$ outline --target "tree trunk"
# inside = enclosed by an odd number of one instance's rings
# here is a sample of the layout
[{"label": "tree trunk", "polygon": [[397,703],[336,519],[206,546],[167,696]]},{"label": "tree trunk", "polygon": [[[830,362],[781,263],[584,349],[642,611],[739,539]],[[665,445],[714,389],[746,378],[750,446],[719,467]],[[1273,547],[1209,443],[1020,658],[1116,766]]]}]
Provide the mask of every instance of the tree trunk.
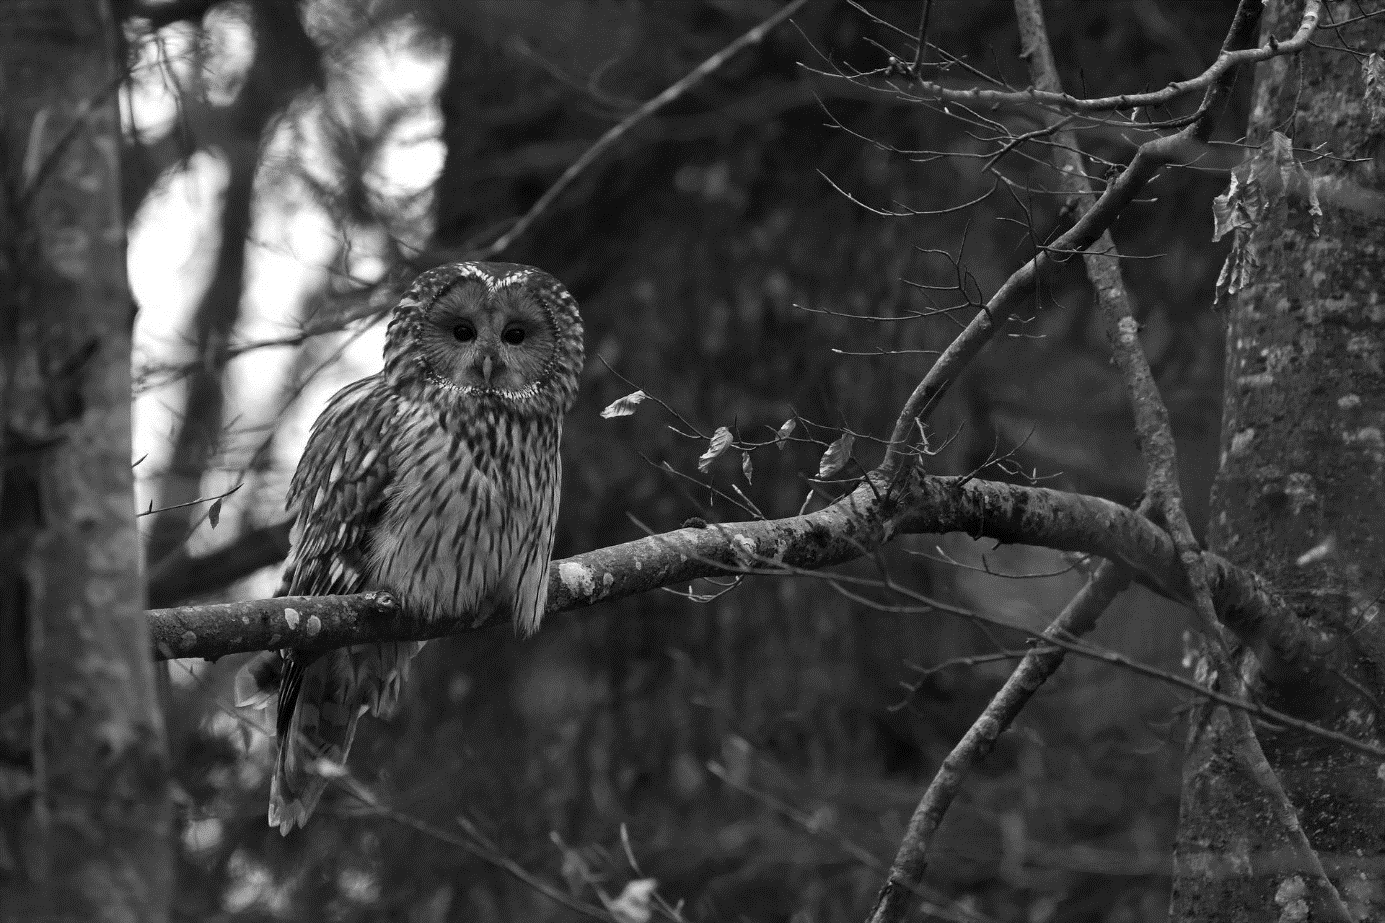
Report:
[{"label": "tree trunk", "polygon": [[0,73],[6,102],[0,146],[0,369],[0,453],[4,458],[0,487],[0,921],[161,921],[168,915],[170,859],[167,765],[141,590],[132,485],[130,429],[130,334],[132,308],[125,277],[124,226],[119,202],[116,24],[107,4],[93,0],[30,0],[6,5],[0,32]]},{"label": "tree trunk", "polygon": [[[1250,258],[1251,280],[1229,304],[1222,462],[1213,497],[1210,548],[1266,577],[1303,616],[1348,644],[1358,691],[1344,684],[1310,690],[1265,680],[1273,704],[1357,737],[1382,742],[1376,703],[1385,692],[1385,641],[1375,602],[1385,587],[1385,439],[1385,308],[1378,295],[1385,268],[1381,149],[1385,111],[1371,98],[1357,51],[1385,48],[1385,20],[1376,17],[1328,33],[1296,59],[1278,58],[1259,67],[1249,134],[1252,145],[1265,144],[1276,131],[1289,135],[1305,175],[1276,187],[1277,166],[1260,172],[1267,198],[1261,226],[1242,232],[1234,256]],[[1192,921],[1304,919],[1307,872],[1292,860],[1268,802],[1235,753],[1226,709],[1202,709],[1195,716],[1185,767],[1172,919]],[[1257,731],[1310,840],[1351,913],[1375,920],[1385,904],[1385,794],[1377,762],[1316,740],[1261,727]],[[1269,3],[1262,34],[1287,34],[1303,13],[1302,1]],[[1359,15],[1353,4],[1330,4],[1323,21],[1331,23]],[[1316,235],[1308,190],[1316,190],[1323,212]],[[1245,180],[1258,168],[1252,161],[1239,176]]]}]

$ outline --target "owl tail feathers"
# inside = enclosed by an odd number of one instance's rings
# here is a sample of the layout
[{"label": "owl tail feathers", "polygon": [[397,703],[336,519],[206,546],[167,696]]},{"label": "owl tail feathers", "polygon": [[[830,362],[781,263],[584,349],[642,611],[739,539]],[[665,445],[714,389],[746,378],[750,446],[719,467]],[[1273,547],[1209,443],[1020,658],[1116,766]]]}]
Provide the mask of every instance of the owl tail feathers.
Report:
[{"label": "owl tail feathers", "polygon": [[[351,677],[349,666],[344,670],[335,662],[348,655],[339,651],[316,659],[305,667],[292,666],[279,703],[279,747],[269,800],[268,822],[286,836],[295,826],[304,826],[330,780],[345,775],[344,765],[361,712],[360,691]],[[291,675],[301,671],[301,678]]]},{"label": "owl tail feathers", "polygon": [[237,672],[234,679],[235,704],[239,707],[264,708],[272,704],[278,696],[284,668],[284,658],[276,651],[269,651],[257,655],[243,665]]}]

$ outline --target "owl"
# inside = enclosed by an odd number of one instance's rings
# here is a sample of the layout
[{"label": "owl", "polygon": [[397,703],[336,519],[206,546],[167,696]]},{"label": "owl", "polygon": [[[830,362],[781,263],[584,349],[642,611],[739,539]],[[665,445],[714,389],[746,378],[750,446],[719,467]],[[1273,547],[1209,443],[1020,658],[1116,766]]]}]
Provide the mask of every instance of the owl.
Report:
[{"label": "owl", "polygon": [[[507,614],[523,636],[535,631],[544,612],[560,489],[559,446],[563,417],[575,400],[584,355],[581,322],[576,302],[555,278],[537,269],[516,264],[464,262],[441,266],[419,275],[394,310],[385,341],[383,371],[342,388],[317,418],[286,500],[294,521],[294,540],[279,595],[324,595],[386,590],[412,615],[429,619],[462,615],[476,621]],[[371,643],[314,655],[284,650],[247,665],[238,679],[239,704],[268,706],[277,697],[277,755],[267,819],[284,834],[307,820],[325,788],[322,759],[339,765],[346,759],[359,717],[367,708],[379,716],[393,711],[418,643]]]}]

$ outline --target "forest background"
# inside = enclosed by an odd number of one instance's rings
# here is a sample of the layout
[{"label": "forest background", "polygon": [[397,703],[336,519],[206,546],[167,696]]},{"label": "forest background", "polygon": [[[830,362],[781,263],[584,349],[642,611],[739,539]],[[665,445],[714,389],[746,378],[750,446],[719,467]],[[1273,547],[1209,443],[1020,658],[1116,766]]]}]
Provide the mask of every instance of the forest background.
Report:
[{"label": "forest background", "polygon": [[[421,657],[397,719],[363,723],[348,770],[306,830],[283,839],[263,821],[272,740],[231,702],[230,680],[244,658],[169,662],[162,684],[179,832],[174,919],[488,921],[571,917],[536,881],[619,914],[649,912],[649,887],[686,919],[854,921],[869,911],[923,787],[1038,632],[1086,581],[1085,557],[955,534],[906,536],[842,573],[870,578],[883,567],[914,591],[1001,622],[885,610],[806,577],[700,581],[555,618],[530,642],[493,629],[433,642]],[[784,5],[768,0],[625,3],[613,0],[228,0],[123,6],[122,175],[135,319],[134,469],[150,607],[268,596],[277,583],[285,489],[313,419],[336,387],[378,369],[385,314],[404,281],[439,258],[491,243],[608,130]],[[555,558],[701,522],[790,516],[837,493],[812,482],[825,448],[848,429],[857,435],[844,478],[873,468],[904,398],[959,327],[938,303],[993,293],[1065,216],[1063,198],[1041,193],[1052,167],[1017,144],[1002,157],[983,122],[865,89],[840,73],[881,67],[885,44],[916,33],[926,7],[930,43],[1004,83],[1029,85],[1011,2],[839,3],[817,0],[624,134],[509,242],[503,258],[540,266],[565,282],[583,307],[589,362],[564,437],[564,497]],[[1168,914],[1189,692],[1109,663],[1071,659],[965,785],[931,852],[924,911],[953,920],[1158,920]],[[972,361],[932,419],[928,471],[1031,483],[1138,504],[1146,482],[1128,397],[1078,259],[1050,271],[1022,320]],[[1201,538],[1220,446],[1224,313],[1213,305],[1228,243],[1214,241],[1214,204],[1238,158],[1165,173],[1111,228],[1148,357],[1172,418],[1190,520]],[[1147,91],[1200,74],[1216,56],[1238,3],[1060,0],[1043,5],[1064,87],[1087,96]],[[1181,676],[1196,662],[1187,610],[1136,586],[1113,604],[1092,642]],[[792,419],[802,439],[749,457],[732,450],[698,467],[707,442],[683,434],[725,426],[762,441]],[[1236,80],[1216,138],[1240,138],[1250,112],[1250,70]],[[1122,163],[1131,140],[1115,128],[1083,134],[1089,156]],[[627,417],[604,419],[601,410],[636,388],[655,396]]]}]

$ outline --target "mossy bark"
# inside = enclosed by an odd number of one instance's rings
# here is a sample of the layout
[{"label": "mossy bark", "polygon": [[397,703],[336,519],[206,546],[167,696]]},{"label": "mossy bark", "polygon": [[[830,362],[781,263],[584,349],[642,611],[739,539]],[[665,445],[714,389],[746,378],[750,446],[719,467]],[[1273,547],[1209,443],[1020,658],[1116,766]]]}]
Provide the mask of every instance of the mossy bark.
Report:
[{"label": "mossy bark", "polygon": [[[1271,194],[1284,197],[1264,224],[1237,244],[1258,268],[1229,304],[1221,467],[1214,490],[1209,540],[1211,549],[1269,579],[1301,617],[1351,647],[1356,685],[1265,688],[1278,706],[1369,741],[1383,740],[1377,704],[1385,692],[1385,627],[1376,616],[1385,573],[1385,308],[1380,292],[1385,264],[1385,111],[1362,75],[1367,53],[1385,48],[1385,20],[1375,17],[1323,32],[1300,57],[1274,59],[1258,69],[1248,139],[1259,146],[1278,132],[1288,135],[1306,175]],[[1308,909],[1303,884],[1309,872],[1295,866],[1264,794],[1238,759],[1226,710],[1204,708],[1195,713],[1185,768],[1172,915],[1178,921],[1291,920]],[[1356,919],[1379,919],[1385,908],[1385,788],[1379,763],[1313,740],[1260,727],[1259,736],[1325,869]],[[1288,34],[1304,12],[1300,0],[1268,3],[1263,34]],[[1323,13],[1328,25],[1360,16],[1357,4],[1332,2]],[[1314,221],[1310,186],[1322,207],[1321,220]]]},{"label": "mossy bark", "polygon": [[167,761],[144,617],[132,483],[130,428],[130,333],[132,306],[125,276],[125,234],[119,201],[116,24],[107,3],[96,0],[30,0],[7,3],[0,21],[0,80],[6,107],[0,119],[0,467],[0,808],[0,920],[157,922],[167,918],[171,872],[170,810]]}]

